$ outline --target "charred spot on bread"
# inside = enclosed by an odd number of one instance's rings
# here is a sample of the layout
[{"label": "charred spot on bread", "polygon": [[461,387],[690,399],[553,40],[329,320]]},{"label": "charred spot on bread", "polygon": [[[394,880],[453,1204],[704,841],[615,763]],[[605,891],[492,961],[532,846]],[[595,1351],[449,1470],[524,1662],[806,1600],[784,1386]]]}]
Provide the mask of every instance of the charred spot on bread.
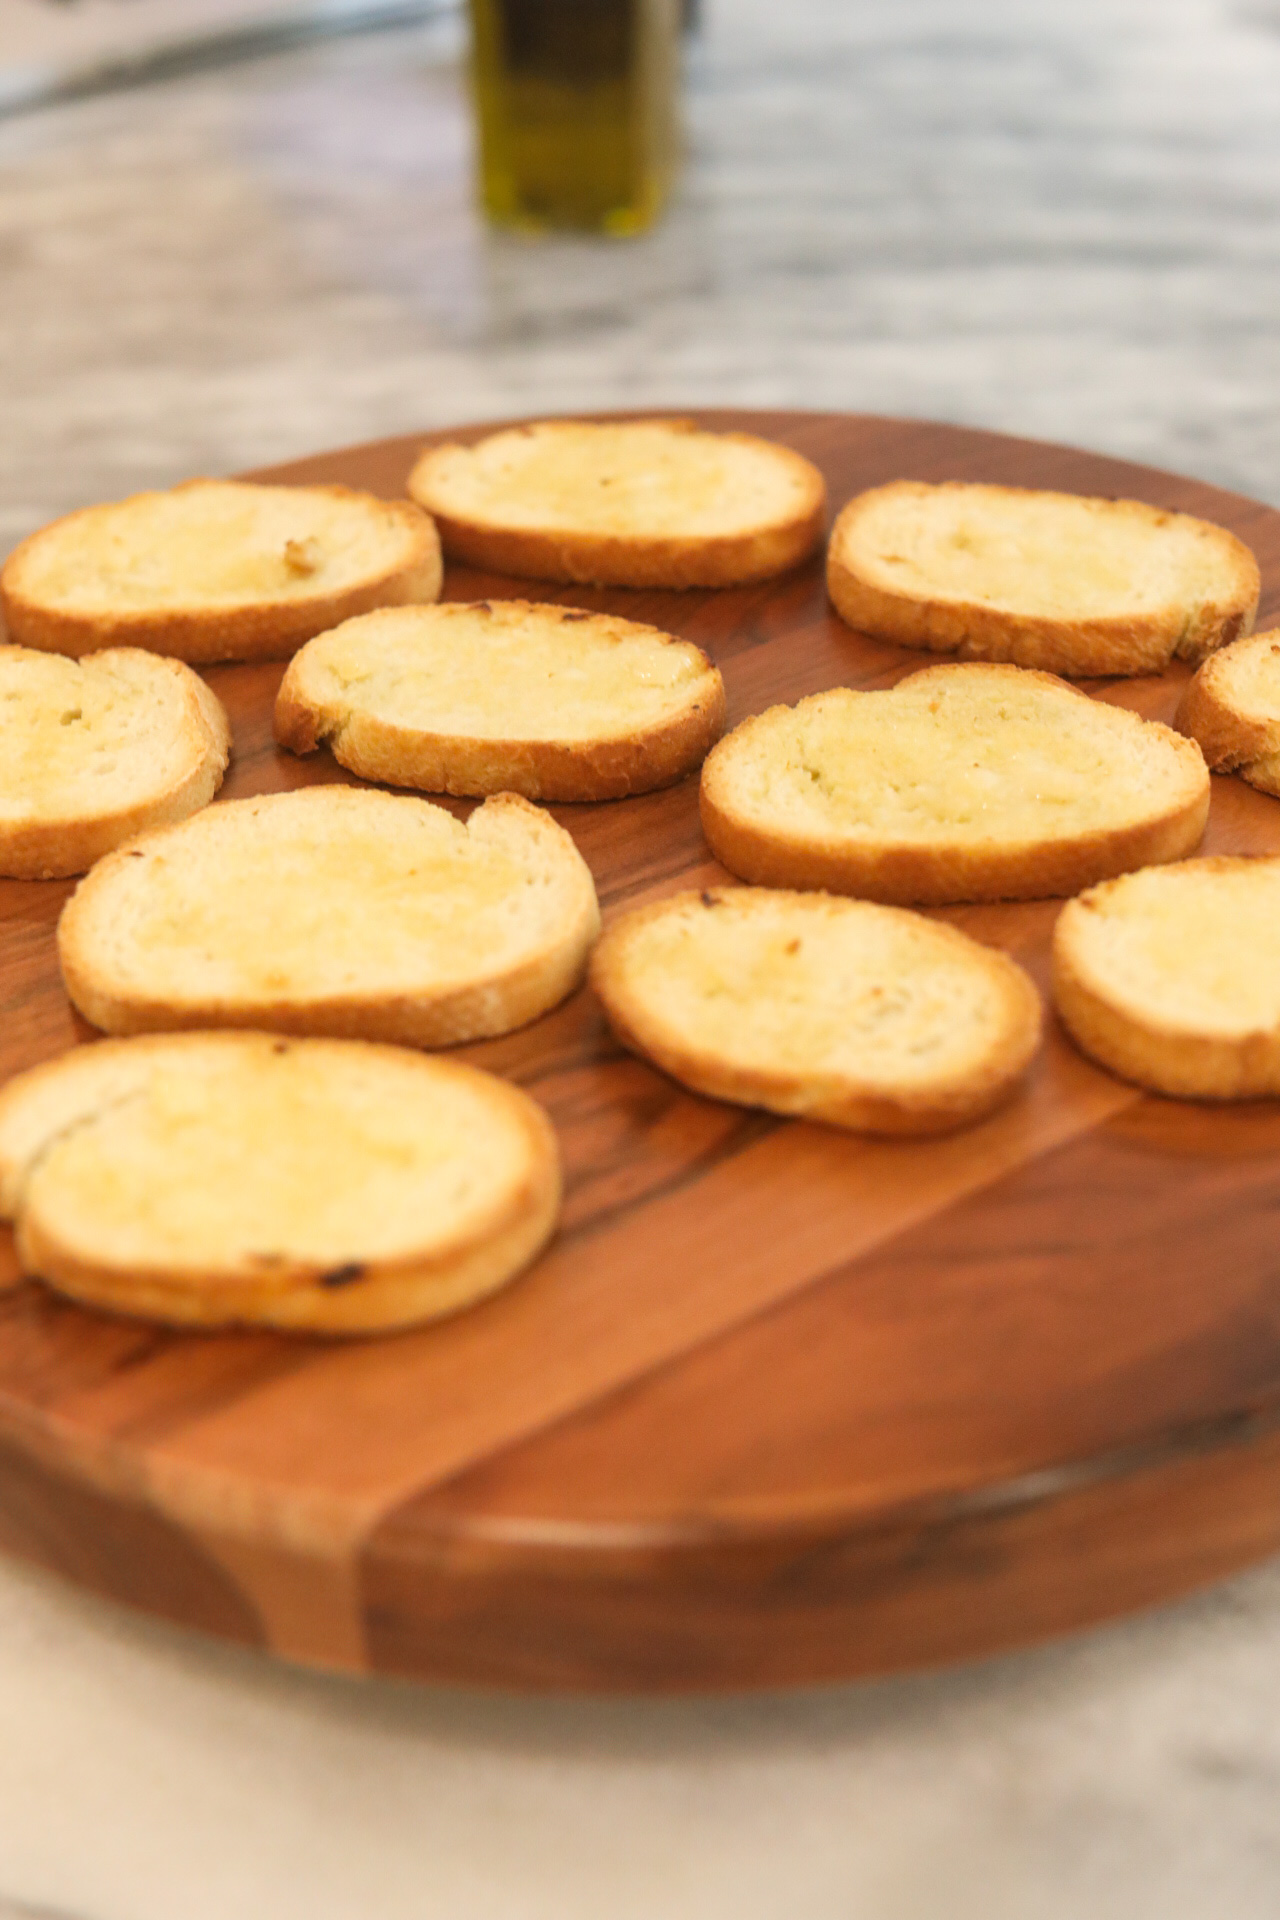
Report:
[{"label": "charred spot on bread", "polygon": [[319,1284],[323,1287],[329,1289],[344,1287],[362,1279],[367,1271],[365,1263],[358,1261],[348,1261],[326,1271],[319,1276]]}]

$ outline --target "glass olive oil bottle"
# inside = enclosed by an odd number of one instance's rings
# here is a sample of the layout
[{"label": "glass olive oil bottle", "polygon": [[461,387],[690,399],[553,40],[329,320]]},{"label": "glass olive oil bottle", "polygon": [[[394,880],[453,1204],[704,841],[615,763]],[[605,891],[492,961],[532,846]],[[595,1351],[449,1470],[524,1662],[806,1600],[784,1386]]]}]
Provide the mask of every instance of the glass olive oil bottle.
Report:
[{"label": "glass olive oil bottle", "polygon": [[632,234],[646,228],[662,209],[674,174],[678,140],[676,108],[681,0],[471,0],[473,79],[479,129],[481,192],[486,213],[495,224],[526,231],[573,228],[616,235]]}]

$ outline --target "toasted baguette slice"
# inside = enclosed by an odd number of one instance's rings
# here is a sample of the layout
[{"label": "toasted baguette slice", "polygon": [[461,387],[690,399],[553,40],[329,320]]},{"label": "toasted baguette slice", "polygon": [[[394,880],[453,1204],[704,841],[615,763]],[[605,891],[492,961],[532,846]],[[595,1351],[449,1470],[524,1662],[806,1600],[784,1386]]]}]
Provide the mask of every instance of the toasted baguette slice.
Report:
[{"label": "toasted baguette slice", "polygon": [[828,587],[837,611],[853,628],[902,644],[971,659],[1008,662],[1071,676],[1144,674],[1161,671],[1176,657],[1196,661],[1252,628],[1261,585],[1257,563],[1244,543],[1217,525],[1141,503],[977,484],[900,481],[865,492],[848,503],[836,521],[828,551]]},{"label": "toasted baguette slice", "polygon": [[174,828],[136,840],[97,864],[63,911],[57,942],[67,992],[89,1022],[116,1034],[201,1026],[241,1026],[441,1047],[503,1032],[536,1018],[579,984],[599,922],[593,879],[569,835],[543,812],[517,796],[498,796],[476,810],[465,827],[442,808],[408,796],[328,786],[221,804]]},{"label": "toasted baguette slice", "polygon": [[468,446],[449,444],[426,451],[411,471],[409,493],[437,519],[447,555],[475,566],[538,579],[642,587],[718,587],[767,578],[800,563],[818,546],[825,518],[825,483],[817,467],[786,447],[747,434],[700,432],[691,421],[675,419],[606,424],[556,420],[499,432]]},{"label": "toasted baguette slice", "polygon": [[1212,771],[1236,772],[1261,791],[1280,797],[1280,630],[1269,630],[1234,643],[1206,661],[1186,687],[1173,724],[1198,742]]},{"label": "toasted baguette slice", "polygon": [[590,978],[618,1038],[688,1087],[719,1098],[871,1133],[938,1133],[976,1120],[1008,1096],[1040,1043],[1040,1000],[1030,980],[1014,962],[946,926],[902,910],[832,897],[748,888],[684,893],[626,914],[608,929],[593,954]]},{"label": "toasted baguette slice", "polygon": [[228,763],[231,733],[224,708],[204,682],[185,665],[134,649],[110,650],[75,662],[18,646],[0,645],[0,874],[23,879],[61,877],[85,872],[98,858],[138,832],[186,818],[212,800]]},{"label": "toasted baguette slice", "polygon": [[1209,857],[1137,872],[1089,890],[1062,909],[1053,941],[1053,993],[1061,1017],[1081,1049],[1122,1077],[1169,1095],[1218,1100],[1280,1095],[1280,858]]},{"label": "toasted baguette slice", "polygon": [[285,658],[307,639],[346,618],[382,605],[435,600],[442,579],[439,539],[428,517],[406,501],[387,501],[340,486],[293,487],[195,479],[168,492],[146,493],[72,513],[32,535],[15,549],[0,573],[0,601],[11,640],[76,657],[113,645],[137,646],[192,662]]},{"label": "toasted baguette slice", "polygon": [[945,665],[912,674],[889,691],[832,690],[747,720],[715,746],[704,765],[700,795],[704,831],[717,857],[730,872],[760,884],[828,889],[901,905],[1035,898],[1061,894],[1140,865],[1179,858],[1198,844],[1208,816],[1209,778],[1199,749],[1167,727],[1090,698],[1059,679],[1009,666]]},{"label": "toasted baguette slice", "polygon": [[276,738],[295,753],[308,753],[324,740],[340,763],[366,779],[438,792],[482,796],[507,790],[545,801],[600,801],[671,784],[698,766],[723,727],[724,695],[722,676],[699,647],[613,615],[511,601],[384,610],[353,620],[312,641],[291,661],[274,709]]},{"label": "toasted baguette slice", "polygon": [[544,1111],[516,1088],[471,1067],[362,1043],[288,1040],[255,1033],[165,1036],[82,1047],[12,1081],[0,1093],[0,1206],[15,1225],[23,1269],[80,1301],[121,1313],[204,1327],[249,1322],[328,1334],[398,1328],[456,1310],[500,1286],[530,1261],[554,1228],[559,1199],[558,1153]]}]

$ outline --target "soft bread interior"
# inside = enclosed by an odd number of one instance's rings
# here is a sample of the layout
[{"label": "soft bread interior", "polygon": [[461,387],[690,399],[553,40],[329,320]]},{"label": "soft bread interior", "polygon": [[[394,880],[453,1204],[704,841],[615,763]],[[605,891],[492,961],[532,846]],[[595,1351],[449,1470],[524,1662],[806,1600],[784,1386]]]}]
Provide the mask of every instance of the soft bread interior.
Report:
[{"label": "soft bread interior", "polygon": [[1222,530],[1194,518],[1130,503],[968,484],[934,487],[901,483],[867,494],[840,541],[842,555],[871,585],[921,601],[943,601],[1011,610],[1026,616],[1070,620],[1142,616],[1174,605],[1192,611],[1234,589],[1239,565]]},{"label": "soft bread interior", "polygon": [[1084,983],[1144,1027],[1157,1026],[1223,1039],[1240,1039],[1280,1028],[1280,860],[1206,860],[1142,870],[1089,892],[1064,911],[1062,931],[1069,936],[1072,967]]},{"label": "soft bread interior", "polygon": [[109,1310],[189,1325],[266,1324],[325,1333],[371,1332],[405,1326],[467,1305],[508,1280],[533,1257],[555,1226],[560,1184],[555,1137],[545,1114],[521,1091],[472,1067],[358,1042],[292,1041],[267,1033],[192,1033],[82,1047],[12,1081],[0,1093],[0,1197],[15,1221],[22,1266],[71,1296]]},{"label": "soft bread interior", "polygon": [[411,483],[415,498],[447,515],[512,530],[543,529],[624,537],[703,538],[738,534],[812,511],[812,471],[785,451],[747,437],[699,432],[677,421],[610,424],[551,422],[492,435],[474,447],[449,446],[426,455]]},{"label": "soft bread interior", "polygon": [[49,1145],[89,1115],[106,1112],[137,1093],[152,1072],[152,1049],[174,1044],[167,1040],[142,1039],[128,1043],[108,1042],[78,1048],[41,1068],[32,1070],[0,1091],[0,1218],[13,1219],[28,1172]]},{"label": "soft bread interior", "polygon": [[660,912],[637,916],[613,965],[622,968],[625,994],[670,1044],[739,1069],[793,1078],[839,1075],[873,1092],[895,1096],[962,1083],[982,1074],[1019,1024],[1036,1031],[1022,998],[1011,1007],[1007,962],[921,916],[865,903],[746,888],[684,897]]},{"label": "soft bread interior", "polygon": [[276,487],[237,482],[197,481],[166,492],[146,493],[74,514],[48,528],[25,548],[11,586],[25,597],[72,614],[139,612],[179,605],[225,609],[327,595],[403,565],[414,551],[415,532],[401,507],[337,489]]},{"label": "soft bread interior", "polygon": [[780,825],[795,833],[893,843],[981,845],[1087,834],[1146,819],[1207,782],[1201,756],[1191,743],[1122,709],[1092,700],[1048,676],[1013,668],[977,666],[928,668],[887,691],[859,692],[840,688],[770,711],[723,741],[711,759],[725,799],[748,819]]},{"label": "soft bread interior", "polygon": [[180,783],[217,746],[212,725],[193,725],[194,677],[138,650],[117,649],[79,662],[27,648],[0,646],[0,823],[40,818],[90,819],[106,811],[123,812]]},{"label": "soft bread interior", "polygon": [[1280,750],[1260,755],[1244,770],[1250,782],[1262,790],[1280,796]]},{"label": "soft bread interior", "polygon": [[494,1101],[482,1075],[422,1073],[435,1062],[374,1050],[263,1040],[249,1046],[189,1048],[173,1059],[153,1052],[133,1087],[82,1111],[45,1142],[19,1186],[19,1208],[51,1211],[60,1245],[73,1260],[134,1270],[251,1273],[269,1283],[274,1268],[301,1264],[332,1272],[349,1262],[394,1262],[470,1240],[500,1213],[528,1176],[529,1139],[513,1111]]},{"label": "soft bread interior", "polygon": [[338,730],[353,710],[399,728],[485,740],[583,742],[628,736],[659,727],[684,712],[701,687],[710,689],[718,676],[699,648],[625,619],[515,601],[389,609],[352,620],[312,641],[295,662],[292,677],[303,696],[331,717],[325,731]]},{"label": "soft bread interior", "polygon": [[103,988],[177,1006],[227,1000],[241,1007],[349,997],[371,1000],[485,982],[558,947],[595,909],[591,878],[567,834],[537,809],[510,796],[488,802],[464,825],[443,809],[417,799],[338,786],[221,805],[166,833],[147,837],[94,870],[64,913],[61,931]]},{"label": "soft bread interior", "polygon": [[1207,668],[1215,696],[1246,721],[1272,725],[1280,731],[1280,634],[1270,631],[1237,642],[1211,658]]}]

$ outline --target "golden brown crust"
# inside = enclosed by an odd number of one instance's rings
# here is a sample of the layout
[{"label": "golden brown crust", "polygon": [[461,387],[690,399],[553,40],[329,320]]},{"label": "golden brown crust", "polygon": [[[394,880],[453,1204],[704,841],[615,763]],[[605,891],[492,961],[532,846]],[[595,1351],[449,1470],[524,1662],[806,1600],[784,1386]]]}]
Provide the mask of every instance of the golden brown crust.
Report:
[{"label": "golden brown crust", "polygon": [[685,542],[674,539],[646,540],[587,535],[575,538],[560,533],[491,529],[436,509],[433,513],[448,557],[489,573],[572,584],[674,589],[723,588],[767,579],[796,567],[809,557],[821,539],[825,508],[820,504],[791,526],[745,535]]},{"label": "golden brown crust", "polygon": [[[932,843],[892,842],[858,844],[838,835],[791,829],[784,819],[745,819],[734,800],[729,772],[735,755],[756,731],[789,709],[779,705],[743,723],[722,739],[704,761],[700,792],[702,831],[720,863],[735,875],[756,885],[824,890],[902,906],[1044,898],[1074,893],[1095,881],[1142,866],[1179,859],[1198,845],[1208,820],[1210,789],[1202,759],[1187,757],[1181,789],[1160,816],[1112,828],[1039,841],[968,843],[947,840],[943,832]],[[1017,679],[1048,683],[1081,700],[1089,697],[1051,676],[1017,668],[964,668],[928,668],[910,680],[954,672],[1006,672],[1016,696]],[[1143,722],[1182,749],[1183,738],[1158,722]]]},{"label": "golden brown crust", "polygon": [[700,1038],[678,1030],[666,1013],[661,979],[644,980],[634,956],[635,942],[647,927],[676,915],[718,910],[725,900],[739,905],[782,900],[797,903],[796,933],[803,937],[806,917],[822,904],[837,916],[865,905],[811,894],[778,894],[752,888],[717,888],[675,895],[622,915],[605,931],[592,954],[589,982],[604,1006],[612,1031],[628,1050],[653,1062],[681,1084],[712,1097],[862,1132],[891,1135],[936,1135],[977,1121],[1009,1097],[1039,1047],[1042,1003],[1032,981],[1006,954],[981,946],[957,930],[893,908],[866,906],[866,911],[917,921],[938,954],[952,953],[970,967],[979,965],[996,985],[1005,1018],[984,1059],[962,1076],[886,1091],[853,1074],[832,1070],[800,1072],[784,1050],[770,1065],[743,1065]]},{"label": "golden brown crust", "polygon": [[[482,1218],[440,1235],[418,1253],[325,1263],[284,1252],[267,1262],[251,1254],[230,1265],[175,1269],[161,1257],[148,1264],[114,1261],[105,1245],[90,1258],[62,1232],[56,1188],[30,1202],[25,1180],[9,1178],[7,1185],[16,1191],[16,1247],[24,1270],[71,1297],[104,1311],[188,1326],[265,1325],[320,1334],[376,1333],[417,1324],[472,1304],[504,1284],[531,1261],[555,1229],[560,1199],[559,1157],[555,1134],[544,1111],[518,1088],[461,1063],[413,1058],[445,1088],[451,1079],[484,1089],[484,1097],[524,1141],[522,1174],[495,1196]],[[236,1036],[186,1035],[102,1043],[91,1051],[107,1068],[122,1050],[149,1049],[152,1061],[164,1062],[185,1046],[197,1054],[212,1044],[280,1047],[270,1034],[253,1033]],[[11,1112],[39,1076],[47,1087],[69,1055],[10,1082],[2,1097]],[[393,1049],[361,1048],[372,1063],[384,1052],[402,1073],[405,1057]],[[242,1116],[228,1112],[226,1122],[233,1129]]]},{"label": "golden brown crust", "polygon": [[[1106,911],[1116,889],[1126,883],[1124,877],[1090,889],[1064,907],[1055,926],[1052,949],[1052,993],[1059,1016],[1081,1050],[1119,1077],[1171,1097],[1219,1101],[1280,1096],[1280,1025],[1239,1035],[1199,1032],[1163,1014],[1157,1005],[1136,1009],[1130,996],[1118,995],[1106,971],[1093,964],[1081,940],[1089,917]],[[1209,856],[1182,863],[1170,873],[1209,877],[1280,862],[1228,856]],[[1170,973],[1176,972],[1177,955],[1169,954]]]},{"label": "golden brown crust", "polygon": [[[439,537],[429,517],[408,501],[387,501],[337,484],[304,489],[344,502],[373,504],[399,522],[409,537],[409,548],[395,562],[342,589],[229,608],[198,605],[97,612],[69,612],[29,593],[22,583],[28,560],[48,533],[91,518],[99,508],[83,508],[37,531],[16,547],[0,571],[0,606],[10,638],[27,646],[79,658],[107,647],[132,646],[195,664],[287,658],[308,639],[343,620],[378,607],[432,601],[438,597],[443,578]],[[195,479],[172,491],[179,492],[209,484]]]},{"label": "golden brown crust", "polygon": [[1273,715],[1260,710],[1247,711],[1239,700],[1233,681],[1241,654],[1266,649],[1280,656],[1280,631],[1270,630],[1250,636],[1215,654],[1201,666],[1184,691],[1173,724],[1199,744],[1212,771],[1235,772],[1267,793],[1280,791],[1274,771],[1256,764],[1280,753],[1280,706]]},{"label": "golden brown crust", "polygon": [[[706,654],[694,648],[706,670],[689,690],[684,708],[659,725],[596,740],[502,739],[433,732],[398,724],[352,705],[339,711],[309,689],[306,649],[294,658],[282,681],[275,708],[274,733],[280,745],[301,756],[326,743],[339,763],[363,779],[433,793],[479,798],[505,792],[547,802],[598,802],[669,786],[697,768],[724,728],[725,698],[722,676]],[[503,602],[503,609],[512,608],[555,622],[596,623],[613,635],[629,632],[670,642],[671,636],[637,623],[523,602]]]},{"label": "golden brown crust", "polygon": [[362,728],[357,744],[348,728],[331,735],[318,731],[319,716],[300,702],[284,698],[276,710],[276,738],[283,747],[302,755],[325,743],[341,766],[372,782],[461,797],[482,797],[507,792],[550,803],[601,802],[652,791],[672,784],[696,770],[723,728],[724,697],[722,688],[701,708],[629,739],[586,744],[538,741],[510,743],[459,736],[428,735],[380,723],[375,740]]},{"label": "golden brown crust", "polygon": [[[957,598],[921,599],[907,593],[896,593],[864,577],[852,556],[860,517],[889,493],[941,494],[975,490],[967,482],[947,482],[935,487],[913,482],[895,482],[859,495],[844,506],[833,527],[827,558],[828,593],[840,617],[854,629],[905,646],[954,655],[957,659],[1005,662],[1075,678],[1160,672],[1176,657],[1197,661],[1252,630],[1260,591],[1260,575],[1253,553],[1226,529],[1211,527],[1234,582],[1227,592],[1189,607],[1179,602],[1144,616],[1119,616],[1061,620]],[[1133,501],[1089,502],[1153,526],[1183,521],[1201,530],[1211,524]],[[1017,496],[1031,493],[1029,489],[984,487],[981,492]]]},{"label": "golden brown crust", "polygon": [[700,797],[703,831],[718,860],[729,871],[754,884],[831,891],[889,904],[926,906],[982,901],[1039,899],[1068,895],[1100,878],[1120,874],[1139,866],[1178,860],[1201,840],[1208,817],[1208,795],[1197,795],[1160,820],[1027,850],[993,847],[987,850],[898,846],[862,853],[786,835],[781,829],[765,834],[718,805],[713,785],[704,785]]},{"label": "golden brown crust", "polygon": [[[803,500],[786,519],[717,536],[674,536],[618,535],[553,528],[506,528],[457,509],[440,479],[440,469],[462,449],[452,443],[427,450],[415,464],[408,481],[408,493],[434,517],[448,558],[486,571],[571,584],[680,589],[729,587],[773,577],[804,562],[820,544],[826,520],[826,486],[819,469],[790,448],[745,433],[716,435],[726,443],[766,450],[802,481]],[[644,423],[690,433],[701,431],[689,420]]]},{"label": "golden brown crust", "polygon": [[273,712],[273,735],[278,745],[301,757],[315,751],[323,744],[331,744],[331,737],[325,729],[326,716],[322,709],[306,700],[298,688],[292,671],[298,656],[294,656],[281,682]]},{"label": "golden brown crust", "polygon": [[411,994],[312,996],[303,1005],[291,999],[256,999],[247,1007],[230,998],[190,1004],[137,991],[120,992],[103,985],[93,946],[77,937],[74,920],[65,938],[59,936],[59,961],[67,996],[85,1020],[105,1033],[123,1036],[210,1029],[271,1030],[300,1037],[321,1036],[427,1049],[445,1048],[507,1033],[531,1022],[558,1004],[580,984],[593,936],[592,925],[584,911],[566,928],[562,943],[510,970],[501,981]]},{"label": "golden brown crust", "polygon": [[[125,805],[107,806],[96,812],[70,812],[47,805],[39,816],[0,821],[0,875],[22,879],[64,878],[85,873],[96,861],[135,835],[184,820],[211,801],[218,789],[230,757],[231,738],[227,712],[206,684],[185,664],[132,649],[112,649],[84,660],[86,668],[96,664],[108,670],[115,661],[144,660],[150,671],[174,677],[186,710],[181,729],[191,748],[187,767],[163,788]],[[11,657],[22,652],[21,648],[0,647],[1,652]]]}]

